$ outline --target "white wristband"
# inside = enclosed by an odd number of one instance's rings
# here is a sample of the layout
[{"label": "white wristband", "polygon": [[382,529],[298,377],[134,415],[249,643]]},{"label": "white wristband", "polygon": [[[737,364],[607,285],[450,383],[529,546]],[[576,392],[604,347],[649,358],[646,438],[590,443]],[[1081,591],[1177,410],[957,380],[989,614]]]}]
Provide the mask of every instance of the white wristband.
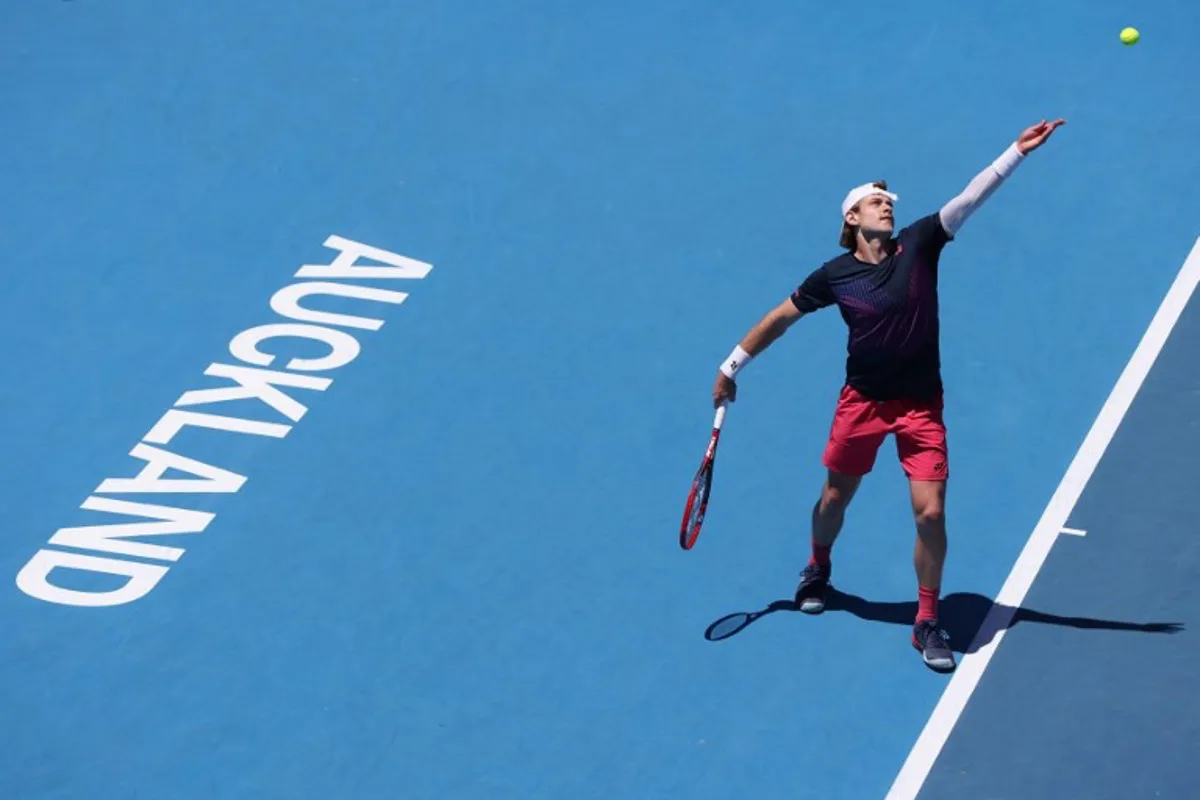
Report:
[{"label": "white wristband", "polygon": [[740,370],[744,368],[753,358],[739,344],[734,349],[730,355],[720,367],[721,372],[731,379],[734,379]]}]

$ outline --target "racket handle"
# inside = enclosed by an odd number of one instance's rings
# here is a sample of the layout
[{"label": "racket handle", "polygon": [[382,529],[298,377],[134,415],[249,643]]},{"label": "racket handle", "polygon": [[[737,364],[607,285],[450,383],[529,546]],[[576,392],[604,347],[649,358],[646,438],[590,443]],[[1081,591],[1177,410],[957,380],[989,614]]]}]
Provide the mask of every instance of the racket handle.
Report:
[{"label": "racket handle", "polygon": [[715,413],[714,424],[714,430],[720,430],[723,424],[729,402],[728,400],[722,400]]}]

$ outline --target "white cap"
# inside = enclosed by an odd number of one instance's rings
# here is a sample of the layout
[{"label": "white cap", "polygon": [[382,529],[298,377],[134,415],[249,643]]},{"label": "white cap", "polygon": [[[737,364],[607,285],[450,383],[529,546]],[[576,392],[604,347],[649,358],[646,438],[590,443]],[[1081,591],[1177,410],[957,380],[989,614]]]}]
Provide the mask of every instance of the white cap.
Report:
[{"label": "white cap", "polygon": [[898,195],[881,189],[869,183],[855,187],[849,191],[842,204],[842,212],[843,218],[850,209],[864,198],[876,194],[880,194],[889,198],[894,202],[898,201]]}]

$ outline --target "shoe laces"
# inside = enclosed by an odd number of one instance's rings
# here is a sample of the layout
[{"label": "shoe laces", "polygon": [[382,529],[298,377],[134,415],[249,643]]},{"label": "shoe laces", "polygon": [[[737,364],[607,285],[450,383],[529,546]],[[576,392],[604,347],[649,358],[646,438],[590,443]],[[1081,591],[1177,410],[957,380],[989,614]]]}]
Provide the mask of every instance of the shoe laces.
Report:
[{"label": "shoe laces", "polygon": [[802,576],[805,581],[809,581],[817,579],[828,579],[830,570],[816,563],[809,563],[802,572]]},{"label": "shoe laces", "polygon": [[949,648],[949,636],[948,632],[940,628],[934,623],[930,621],[923,621],[918,625],[917,636],[923,647],[929,648],[934,647]]}]

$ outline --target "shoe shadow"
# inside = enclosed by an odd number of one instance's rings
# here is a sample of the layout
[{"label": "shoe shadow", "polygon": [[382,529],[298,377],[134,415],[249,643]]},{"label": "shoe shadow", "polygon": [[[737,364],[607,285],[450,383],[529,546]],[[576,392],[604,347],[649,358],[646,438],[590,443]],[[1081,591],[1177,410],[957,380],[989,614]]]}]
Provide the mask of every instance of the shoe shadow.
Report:
[{"label": "shoe shadow", "polygon": [[[939,624],[949,635],[952,649],[959,654],[971,653],[991,642],[998,631],[1008,629],[1021,622],[1046,624],[1085,629],[1174,634],[1183,631],[1182,623],[1136,623],[1071,616],[1062,616],[1026,608],[1015,608],[995,603],[983,595],[972,593],[952,593],[939,600]],[[913,625],[917,611],[917,601],[899,602],[877,602],[831,588],[826,599],[825,613],[846,612],[864,620],[909,626]],[[793,600],[776,600],[759,611],[734,613],[714,621],[705,632],[705,638],[711,641],[720,641],[737,634],[762,617],[781,611],[799,611]]]}]

